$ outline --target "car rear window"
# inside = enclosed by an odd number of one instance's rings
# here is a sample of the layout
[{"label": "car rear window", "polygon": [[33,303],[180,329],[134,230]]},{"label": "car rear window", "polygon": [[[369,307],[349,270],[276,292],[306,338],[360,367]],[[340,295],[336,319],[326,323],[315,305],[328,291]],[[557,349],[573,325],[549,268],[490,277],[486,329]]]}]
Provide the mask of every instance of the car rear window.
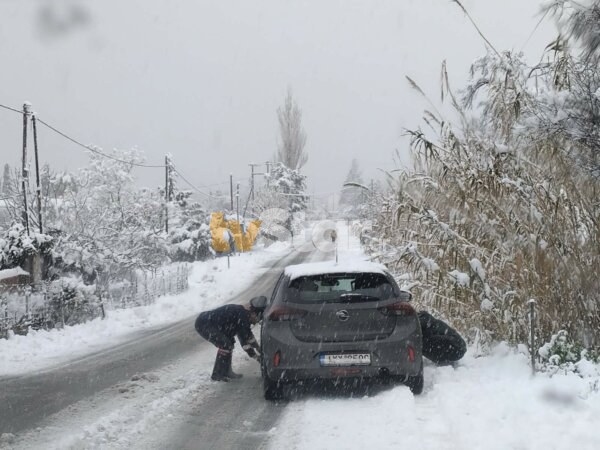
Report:
[{"label": "car rear window", "polygon": [[294,279],[290,282],[287,290],[285,301],[301,303],[324,303],[347,302],[366,302],[384,300],[394,296],[394,288],[386,276],[379,273],[336,273],[306,276]]}]

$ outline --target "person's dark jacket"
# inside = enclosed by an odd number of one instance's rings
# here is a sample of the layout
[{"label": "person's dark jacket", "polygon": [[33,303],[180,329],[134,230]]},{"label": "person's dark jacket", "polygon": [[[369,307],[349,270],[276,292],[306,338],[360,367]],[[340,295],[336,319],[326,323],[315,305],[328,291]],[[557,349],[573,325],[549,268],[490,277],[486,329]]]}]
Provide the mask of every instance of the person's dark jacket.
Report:
[{"label": "person's dark jacket", "polygon": [[465,354],[467,347],[465,342],[458,332],[442,321],[433,317],[433,316],[425,311],[419,311],[418,316],[422,330],[423,340],[423,356],[438,364],[447,364],[461,359]]},{"label": "person's dark jacket", "polygon": [[236,336],[244,349],[251,356],[256,356],[253,348],[257,348],[256,340],[251,330],[250,311],[240,305],[230,304],[208,311],[201,313],[196,320],[195,327],[200,334],[208,340],[220,348],[233,349],[234,344],[234,340]]}]

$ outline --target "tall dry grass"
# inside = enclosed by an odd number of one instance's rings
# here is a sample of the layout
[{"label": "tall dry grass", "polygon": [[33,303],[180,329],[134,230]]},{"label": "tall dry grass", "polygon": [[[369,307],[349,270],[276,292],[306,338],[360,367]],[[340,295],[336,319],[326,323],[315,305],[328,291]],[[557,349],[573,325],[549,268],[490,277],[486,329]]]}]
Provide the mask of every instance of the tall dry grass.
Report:
[{"label": "tall dry grass", "polygon": [[[581,164],[578,155],[587,150],[549,124],[556,117],[547,115],[547,96],[560,94],[552,83],[557,74],[546,67],[542,73],[533,73],[518,55],[491,53],[474,64],[471,83],[458,100],[450,88],[445,66],[442,71],[442,95],[454,105],[456,119],[450,122],[436,112],[426,111],[424,119],[426,128],[409,131],[414,161],[414,169],[389,175],[391,193],[384,201],[375,225],[375,234],[387,243],[385,252],[378,243],[371,249],[405,281],[411,284],[418,305],[445,317],[473,340],[484,346],[493,340],[504,340],[514,343],[527,343],[529,330],[527,301],[534,298],[537,303],[538,338],[543,342],[563,328],[587,347],[600,345],[600,227],[599,180]],[[541,101],[540,85],[543,81],[548,88]]]}]

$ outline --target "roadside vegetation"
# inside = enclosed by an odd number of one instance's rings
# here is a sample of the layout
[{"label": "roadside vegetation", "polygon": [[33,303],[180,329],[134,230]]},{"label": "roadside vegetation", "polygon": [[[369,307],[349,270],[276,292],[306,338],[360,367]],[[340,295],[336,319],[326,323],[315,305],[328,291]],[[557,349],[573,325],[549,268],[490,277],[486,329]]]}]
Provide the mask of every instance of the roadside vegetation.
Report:
[{"label": "roadside vegetation", "polygon": [[420,307],[444,316],[467,335],[478,351],[485,351],[490,342],[503,340],[517,345],[529,342],[528,300],[536,301],[539,346],[561,332],[562,340],[574,343],[571,347],[590,350],[600,345],[600,202],[600,77],[597,72],[599,53],[600,1],[588,2],[586,7],[571,1],[556,1],[545,10],[546,17],[559,17],[563,33],[550,43],[538,62],[531,64],[515,51],[498,51],[488,41],[488,52],[472,64],[469,84],[457,92],[451,88],[445,61],[441,66],[440,110],[415,81],[408,79],[413,88],[427,99],[432,107],[424,112],[423,127],[407,131],[414,160],[413,169],[389,172],[390,194],[379,197],[380,208],[369,244],[372,254],[389,265],[413,292]]}]

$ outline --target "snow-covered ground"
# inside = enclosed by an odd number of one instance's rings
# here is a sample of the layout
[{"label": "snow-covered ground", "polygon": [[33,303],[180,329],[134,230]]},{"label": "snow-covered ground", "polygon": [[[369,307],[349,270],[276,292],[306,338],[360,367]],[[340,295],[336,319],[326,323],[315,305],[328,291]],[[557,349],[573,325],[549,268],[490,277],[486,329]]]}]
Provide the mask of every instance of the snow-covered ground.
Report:
[{"label": "snow-covered ground", "polygon": [[108,311],[106,319],[98,319],[85,323],[60,329],[32,331],[26,336],[13,335],[9,340],[0,339],[0,375],[12,375],[39,370],[94,351],[114,345],[130,337],[133,332],[163,326],[192,316],[202,311],[221,304],[240,292],[270,267],[268,266],[291,250],[289,244],[275,244],[266,249],[258,248],[254,251],[230,258],[230,268],[227,267],[227,257],[222,257],[207,261],[194,263],[189,280],[189,289],[178,295],[168,295],[158,298],[154,304],[126,309]]},{"label": "snow-covered ground", "polygon": [[425,390],[421,396],[413,396],[407,387],[401,386],[382,391],[375,395],[361,398],[337,397],[318,398],[314,396],[298,399],[290,403],[270,442],[271,449],[355,449],[366,448],[389,449],[396,448],[425,450],[464,449],[515,449],[540,450],[561,449],[600,450],[600,434],[596,428],[600,415],[600,368],[595,367],[595,374],[585,378],[572,374],[553,375],[538,374],[532,378],[527,357],[499,344],[490,356],[475,358],[468,353],[456,367],[437,367],[429,364],[425,368]]}]

